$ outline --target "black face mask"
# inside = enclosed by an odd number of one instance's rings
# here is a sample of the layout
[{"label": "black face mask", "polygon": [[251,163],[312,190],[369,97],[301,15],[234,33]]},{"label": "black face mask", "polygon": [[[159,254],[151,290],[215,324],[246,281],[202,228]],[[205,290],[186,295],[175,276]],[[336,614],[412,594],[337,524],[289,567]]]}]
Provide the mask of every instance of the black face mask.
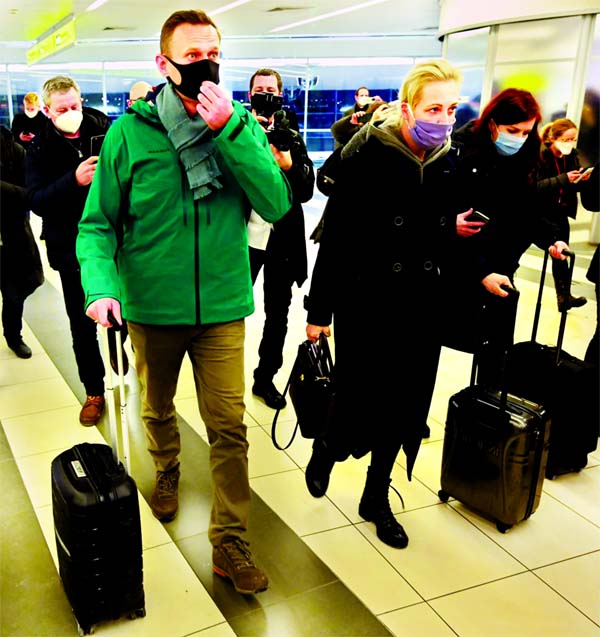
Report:
[{"label": "black face mask", "polygon": [[176,84],[170,77],[168,79],[179,92],[190,99],[197,100],[197,96],[200,91],[200,87],[203,81],[211,81],[218,85],[219,81],[219,64],[209,59],[205,59],[188,64],[180,64],[175,62],[165,55],[164,57],[178,70],[181,76],[181,80],[180,84]]}]

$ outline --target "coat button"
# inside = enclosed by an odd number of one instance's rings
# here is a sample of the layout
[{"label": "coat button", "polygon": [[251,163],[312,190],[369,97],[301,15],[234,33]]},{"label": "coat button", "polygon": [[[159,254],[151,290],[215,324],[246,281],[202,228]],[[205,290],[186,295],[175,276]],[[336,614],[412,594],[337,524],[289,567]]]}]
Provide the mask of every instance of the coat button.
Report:
[{"label": "coat button", "polygon": [[429,271],[433,268],[433,264],[432,261],[428,260],[424,262],[424,269],[425,271]]},{"label": "coat button", "polygon": [[394,218],[394,225],[399,226],[403,225],[404,221],[404,220],[402,216],[398,216]]},{"label": "coat button", "polygon": [[400,272],[402,269],[402,264],[400,263],[395,263],[393,266],[393,271],[396,272]]}]

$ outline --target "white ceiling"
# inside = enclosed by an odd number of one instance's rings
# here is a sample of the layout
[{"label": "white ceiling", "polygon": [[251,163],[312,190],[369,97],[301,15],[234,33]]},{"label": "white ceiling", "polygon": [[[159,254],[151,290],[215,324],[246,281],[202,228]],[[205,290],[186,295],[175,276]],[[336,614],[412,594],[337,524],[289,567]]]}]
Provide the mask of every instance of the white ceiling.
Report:
[{"label": "white ceiling", "polygon": [[[0,62],[22,64],[26,62],[26,50],[38,39],[71,15],[76,18],[76,45],[45,60],[49,63],[96,61],[152,60],[158,49],[157,38],[161,25],[172,12],[178,9],[201,8],[213,17],[223,36],[222,50],[225,58],[367,56],[427,56],[439,54],[440,46],[437,36],[439,16],[439,0],[254,0],[236,3],[229,0],[205,0],[198,6],[193,2],[146,0],[109,0],[96,10],[86,11],[93,0],[0,0]],[[319,16],[323,19],[277,31],[274,29]],[[343,14],[326,17],[331,12],[346,10]]]}]

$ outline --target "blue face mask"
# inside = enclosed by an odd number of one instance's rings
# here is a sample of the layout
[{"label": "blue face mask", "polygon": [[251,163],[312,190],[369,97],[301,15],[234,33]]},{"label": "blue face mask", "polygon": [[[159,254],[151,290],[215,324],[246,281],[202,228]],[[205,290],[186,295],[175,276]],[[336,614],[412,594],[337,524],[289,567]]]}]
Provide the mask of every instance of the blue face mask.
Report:
[{"label": "blue face mask", "polygon": [[526,137],[517,137],[511,134],[500,131],[498,131],[498,137],[494,142],[497,150],[501,155],[508,156],[516,154],[521,148],[526,141]]}]

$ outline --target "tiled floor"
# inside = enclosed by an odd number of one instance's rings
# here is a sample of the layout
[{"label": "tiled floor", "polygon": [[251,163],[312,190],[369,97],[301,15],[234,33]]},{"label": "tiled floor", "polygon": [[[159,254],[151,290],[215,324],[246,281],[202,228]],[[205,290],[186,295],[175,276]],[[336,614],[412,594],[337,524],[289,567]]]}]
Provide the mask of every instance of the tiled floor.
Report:
[{"label": "tiled floor", "polygon": [[[181,425],[183,445],[180,513],[175,521],[164,526],[154,519],[146,503],[153,485],[153,471],[138,415],[138,388],[133,370],[127,375],[132,471],[140,490],[147,617],[98,624],[96,634],[151,637],[224,636],[296,637],[395,636],[426,637],[600,637],[600,450],[591,455],[584,471],[545,482],[541,505],[530,519],[501,535],[492,524],[453,500],[444,505],[437,497],[445,415],[449,396],[469,381],[470,356],[444,349],[430,417],[432,436],[421,448],[412,482],[407,483],[400,456],[393,477],[407,508],[392,494],[391,504],[411,538],[407,550],[394,550],[379,542],[372,527],[356,513],[369,457],[336,465],[327,496],[317,500],[307,494],[303,473],[310,454],[310,441],[298,437],[286,452],[276,451],[269,437],[273,412],[246,391],[253,498],[250,538],[255,556],[270,576],[270,590],[255,597],[242,597],[211,572],[207,530],[210,501],[206,436],[198,412],[189,364],[182,371],[176,399]],[[31,360],[19,360],[0,343],[0,481],[4,496],[0,526],[0,636],[5,637],[57,637],[77,635],[77,628],[57,575],[51,504],[49,467],[52,458],[75,443],[108,439],[107,422],[94,429],[79,426],[77,416],[83,393],[76,372],[56,274],[46,267],[47,282],[27,301],[24,337],[35,353]],[[581,358],[594,329],[595,309],[592,286],[583,277],[593,248],[587,241],[590,216],[583,210],[573,228],[572,246],[578,254],[575,290],[591,301],[570,314],[564,349]],[[517,281],[521,294],[516,340],[529,338],[541,258],[534,248],[524,256]],[[305,289],[295,291],[285,361],[276,383],[283,388],[297,345],[304,337],[305,315],[301,307]],[[247,322],[246,376],[250,380],[262,327],[260,280],[256,287],[257,311]],[[547,286],[539,337],[541,342],[555,342],[558,322],[551,276]],[[308,233],[317,221],[324,202],[318,194],[305,208]],[[290,407],[282,413],[278,437],[285,441],[295,421]],[[309,242],[311,261],[316,247]]]}]

